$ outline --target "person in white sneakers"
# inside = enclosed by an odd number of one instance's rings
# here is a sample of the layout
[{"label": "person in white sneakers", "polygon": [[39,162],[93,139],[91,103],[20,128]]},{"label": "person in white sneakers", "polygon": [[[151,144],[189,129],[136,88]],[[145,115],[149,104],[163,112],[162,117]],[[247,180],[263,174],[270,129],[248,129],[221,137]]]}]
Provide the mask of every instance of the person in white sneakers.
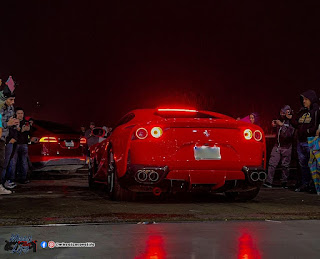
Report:
[{"label": "person in white sneakers", "polygon": [[[15,97],[14,92],[14,85],[10,84],[12,77],[10,82],[8,79],[5,87],[3,91],[0,91],[0,110],[1,118],[0,123],[1,123],[0,127],[1,131],[0,138],[0,171],[1,175],[0,184],[0,194],[11,194],[12,192],[8,190],[4,186],[6,182],[6,167],[5,163],[6,149],[6,139],[9,133],[9,127],[19,124],[19,120],[13,118],[14,112],[13,106]],[[0,84],[1,86],[1,79]]]},{"label": "person in white sneakers", "polygon": [[272,188],[273,181],[276,169],[279,163],[281,163],[282,169],[282,173],[281,184],[283,188],[287,188],[287,181],[289,174],[289,168],[291,161],[292,148],[294,133],[294,129],[290,122],[290,116],[292,113],[291,107],[289,105],[285,105],[280,111],[280,118],[272,121],[272,125],[276,131],[276,142],[275,142],[270,156],[268,168],[268,175],[266,180],[264,184],[265,187]]},{"label": "person in white sneakers", "polygon": [[[5,154],[5,141],[4,141],[0,139],[0,171],[2,171],[4,162]],[[5,183],[2,183],[2,179],[0,179],[0,195],[7,194],[9,194],[13,193],[9,190],[5,189],[3,185],[1,185]],[[2,115],[0,112],[0,135],[2,135]]]},{"label": "person in white sneakers", "polygon": [[[0,173],[3,169],[4,162],[5,156],[5,141],[1,139],[0,140]],[[11,191],[4,188],[1,177],[0,178],[0,195],[7,194],[9,194],[13,193]],[[2,115],[0,112],[0,137],[2,134]]]},{"label": "person in white sneakers", "polygon": [[1,138],[1,140],[5,141],[5,149],[4,162],[2,166],[1,179],[3,186],[7,189],[11,189],[15,187],[16,186],[14,182],[12,181],[12,177],[10,177],[9,163],[11,158],[16,140],[14,137],[9,134],[10,133],[10,129],[19,124],[19,120],[15,118],[14,117],[14,110],[13,106],[15,99],[14,93],[9,93],[11,94],[6,95],[6,99],[5,104],[1,109],[0,112],[2,116],[2,122],[3,128]]}]

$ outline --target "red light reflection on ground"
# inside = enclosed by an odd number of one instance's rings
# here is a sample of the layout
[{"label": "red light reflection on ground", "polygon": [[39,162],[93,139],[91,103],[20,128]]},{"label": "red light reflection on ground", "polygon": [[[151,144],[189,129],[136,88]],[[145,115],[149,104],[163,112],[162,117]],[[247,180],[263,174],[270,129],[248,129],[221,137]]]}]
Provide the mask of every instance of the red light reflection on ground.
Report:
[{"label": "red light reflection on ground", "polygon": [[155,235],[150,235],[146,241],[146,245],[145,252],[141,255],[135,257],[135,259],[162,259],[166,257],[166,253],[165,248],[164,241],[162,237],[163,236]]},{"label": "red light reflection on ground", "polygon": [[238,242],[239,244],[238,259],[260,259],[261,257],[259,250],[257,248],[251,235],[247,233],[245,233],[239,238]]}]

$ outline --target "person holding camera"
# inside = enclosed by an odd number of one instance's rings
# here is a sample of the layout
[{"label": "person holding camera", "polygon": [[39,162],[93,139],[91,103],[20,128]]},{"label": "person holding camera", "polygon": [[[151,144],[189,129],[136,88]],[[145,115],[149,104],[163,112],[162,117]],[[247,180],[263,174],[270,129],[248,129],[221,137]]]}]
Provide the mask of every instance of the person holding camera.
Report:
[{"label": "person holding camera", "polygon": [[27,178],[27,173],[29,168],[28,161],[28,146],[30,131],[30,125],[29,121],[25,120],[24,115],[24,110],[20,107],[16,109],[16,117],[19,121],[19,125],[15,126],[16,134],[16,146],[13,153],[10,163],[9,170],[11,174],[15,175],[17,170],[17,181],[23,184],[29,183],[29,180]]},{"label": "person holding camera", "polygon": [[297,148],[299,164],[301,169],[302,179],[302,185],[294,190],[297,192],[310,191],[310,188],[312,188],[311,174],[310,169],[308,164],[310,157],[310,149],[308,145],[308,137],[314,137],[318,128],[319,118],[319,111],[318,98],[314,90],[308,90],[300,95],[300,99],[302,107],[294,118],[291,117],[291,122],[293,126],[297,129],[297,135],[298,139]]},{"label": "person holding camera", "polygon": [[285,105],[280,111],[280,118],[272,121],[272,125],[276,130],[277,134],[276,135],[276,142],[273,147],[269,161],[268,170],[268,175],[266,180],[264,184],[265,187],[272,188],[273,180],[276,168],[281,161],[282,169],[282,176],[281,183],[283,188],[287,188],[287,181],[289,174],[289,168],[291,160],[292,148],[293,139],[294,133],[294,129],[290,122],[291,115],[292,111],[290,105]]}]

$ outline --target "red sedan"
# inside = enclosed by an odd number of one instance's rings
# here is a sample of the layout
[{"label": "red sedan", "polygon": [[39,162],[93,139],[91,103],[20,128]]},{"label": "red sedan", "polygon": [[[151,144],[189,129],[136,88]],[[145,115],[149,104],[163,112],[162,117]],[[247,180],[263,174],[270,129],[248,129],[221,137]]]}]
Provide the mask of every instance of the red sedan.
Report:
[{"label": "red sedan", "polygon": [[87,139],[80,137],[80,133],[65,125],[54,122],[39,120],[35,120],[32,125],[31,132],[32,137],[29,147],[29,156],[30,160],[35,167],[66,165],[85,165],[85,158],[83,149]]},{"label": "red sedan", "polygon": [[[164,192],[189,192],[194,191],[223,192],[230,198],[240,198],[246,200],[252,199],[258,194],[260,187],[266,176],[265,170],[266,166],[266,149],[264,133],[259,126],[239,121],[225,115],[213,112],[184,109],[140,109],[131,112],[124,116],[113,130],[110,136],[100,143],[90,148],[91,154],[89,166],[89,186],[93,187],[96,182],[106,184],[110,197],[117,200],[127,199],[133,196],[135,192],[153,192],[156,196]],[[103,135],[102,129],[97,129],[93,131],[97,135]]]}]

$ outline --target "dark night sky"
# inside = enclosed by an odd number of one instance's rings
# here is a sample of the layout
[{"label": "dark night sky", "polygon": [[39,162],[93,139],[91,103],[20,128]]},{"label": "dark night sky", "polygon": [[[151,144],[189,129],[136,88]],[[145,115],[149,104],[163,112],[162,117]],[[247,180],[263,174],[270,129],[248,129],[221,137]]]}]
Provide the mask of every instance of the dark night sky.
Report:
[{"label": "dark night sky", "polygon": [[[63,122],[76,126],[94,120],[97,124],[112,125],[123,115],[134,108],[155,107],[169,104],[194,106],[224,113],[235,117],[246,115],[254,110],[260,112],[263,118],[270,120],[286,102],[298,110],[299,94],[309,88],[319,91],[320,75],[319,5],[295,4],[286,4],[256,1],[206,1],[169,1],[167,5],[162,1],[128,1],[80,1],[6,1],[1,6],[0,77],[4,80],[11,74],[18,83],[16,105],[25,107],[27,113],[39,118]],[[41,107],[35,107],[38,100]]]}]

